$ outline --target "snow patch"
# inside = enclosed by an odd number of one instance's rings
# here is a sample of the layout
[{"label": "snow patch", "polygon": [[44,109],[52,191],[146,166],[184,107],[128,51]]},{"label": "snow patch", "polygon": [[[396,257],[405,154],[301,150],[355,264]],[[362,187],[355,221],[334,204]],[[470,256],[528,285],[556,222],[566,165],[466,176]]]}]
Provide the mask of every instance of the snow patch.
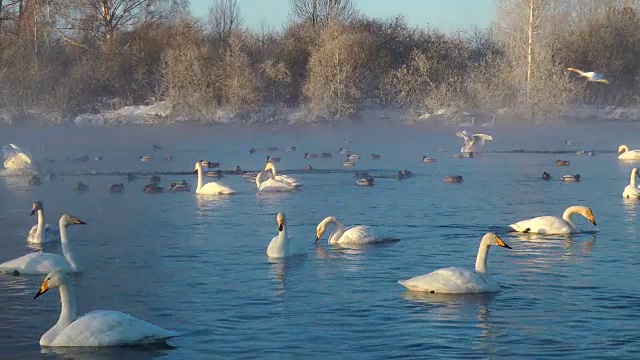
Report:
[{"label": "snow patch", "polygon": [[96,126],[122,125],[126,124],[131,125],[143,125],[164,124],[171,123],[170,119],[172,112],[172,108],[171,104],[165,101],[161,101],[151,105],[126,106],[117,110],[110,110],[97,114],[93,114],[87,113],[79,115],[73,120],[75,124],[81,126],[98,125]]}]

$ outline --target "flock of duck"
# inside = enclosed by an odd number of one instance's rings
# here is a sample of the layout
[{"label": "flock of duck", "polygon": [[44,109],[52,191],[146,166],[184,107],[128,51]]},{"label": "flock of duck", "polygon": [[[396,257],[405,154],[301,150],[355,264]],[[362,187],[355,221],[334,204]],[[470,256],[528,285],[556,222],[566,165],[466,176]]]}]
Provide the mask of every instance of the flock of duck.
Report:
[{"label": "flock of duck", "polygon": [[[60,241],[62,245],[62,255],[44,252],[33,252],[0,264],[0,272],[13,275],[47,274],[34,298],[39,297],[50,289],[59,289],[61,303],[61,312],[58,322],[41,337],[39,343],[44,346],[119,346],[162,342],[181,334],[168,330],[118,311],[93,311],[81,316],[77,315],[73,286],[66,274],[79,271],[68,239],[67,227],[86,223],[71,214],[63,214],[59,219],[57,228],[45,222],[44,207],[41,201],[34,201],[30,215],[37,215],[37,223],[30,228],[26,240],[31,244]],[[474,269],[451,267],[441,269],[397,282],[412,291],[455,294],[491,292],[499,291],[500,286],[490,275],[486,265],[490,246],[496,246],[511,249],[496,233],[488,232],[481,238]],[[580,215],[587,219],[595,226],[596,222],[592,209],[586,206],[576,205],[567,208],[561,216],[541,216],[520,221],[509,225],[514,232],[548,235],[577,233],[581,232],[572,220],[573,215]],[[330,227],[335,228],[328,237],[328,243],[337,246],[361,245],[398,240],[379,237],[370,226],[360,225],[346,227],[334,216],[328,216],[316,226],[316,242],[320,240]],[[278,173],[275,163],[280,159],[268,156],[264,168],[257,173],[243,173],[243,177],[251,181],[255,181],[258,192],[298,191],[302,184],[294,177]],[[302,241],[293,240],[287,236],[286,216],[282,211],[276,214],[277,234],[266,247],[266,255],[270,258],[282,258],[307,255],[307,245]],[[196,161],[193,172],[197,174],[196,196],[225,196],[235,194],[234,190],[218,182],[204,182],[204,167],[215,167],[220,165],[204,161]],[[4,168],[9,169],[24,169],[32,166],[31,155],[12,144],[4,148]],[[456,134],[465,140],[460,153],[469,158],[483,146],[485,141],[493,140],[489,134],[470,134],[462,130]],[[623,191],[623,196],[640,199],[640,189],[636,184],[639,169],[633,168],[630,181]],[[621,145],[619,151],[621,160],[640,160],[640,150],[631,150],[625,145]],[[171,184],[170,188],[179,191],[190,191],[191,187],[184,181]],[[353,162],[359,159],[359,155],[340,149],[342,153],[347,154],[347,161]],[[373,178],[365,177],[356,182],[360,185],[372,185]],[[447,181],[460,182],[463,177],[453,174]],[[557,166],[567,166],[570,162],[558,160]],[[436,162],[431,158],[423,157],[422,163]],[[549,179],[551,174],[544,172],[542,179]],[[305,158],[321,157],[322,155],[308,157],[310,153],[305,153]],[[372,154],[371,159],[379,159],[380,155]],[[296,151],[295,147],[289,147],[285,151]],[[257,149],[251,148],[248,153],[255,153]],[[405,170],[407,177],[411,173]]]}]

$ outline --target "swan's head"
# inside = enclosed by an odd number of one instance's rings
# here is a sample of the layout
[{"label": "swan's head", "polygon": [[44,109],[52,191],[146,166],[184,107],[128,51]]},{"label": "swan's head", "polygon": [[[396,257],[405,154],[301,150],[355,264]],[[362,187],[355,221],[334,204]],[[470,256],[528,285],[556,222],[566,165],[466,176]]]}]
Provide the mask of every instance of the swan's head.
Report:
[{"label": "swan's head", "polygon": [[69,214],[63,214],[60,219],[60,226],[77,225],[82,225],[86,224],[86,223],[74,216]]},{"label": "swan's head", "polygon": [[484,235],[482,239],[482,242],[486,243],[487,245],[494,246],[498,246],[503,247],[508,249],[512,249],[509,245],[504,242],[499,236],[492,232],[489,232]]},{"label": "swan's head", "polygon": [[579,206],[577,207],[578,211],[577,212],[589,220],[593,225],[597,225],[596,221],[595,220],[594,214],[591,208],[583,206]]},{"label": "swan's head", "polygon": [[277,217],[276,215],[277,222],[279,226],[278,230],[281,231],[285,230],[284,229],[285,220],[285,216],[282,212],[278,212]]},{"label": "swan's head", "polygon": [[337,221],[335,217],[333,216],[329,216],[319,223],[316,230],[317,236],[315,241],[317,242],[317,241],[321,239],[326,229],[327,224],[331,222],[335,222]]},{"label": "swan's head", "polygon": [[638,172],[638,168],[633,168],[631,173],[633,177],[637,177],[636,176],[640,177],[639,173]]},{"label": "swan's head", "polygon": [[41,202],[39,201],[35,201],[32,206],[32,208],[31,215],[35,215],[39,210],[43,210],[43,206]]},{"label": "swan's head", "polygon": [[268,159],[267,158],[267,163],[265,164],[264,171],[270,171],[268,170],[275,171],[275,165],[272,163],[268,161]]},{"label": "swan's head", "polygon": [[46,292],[50,289],[58,287],[67,282],[67,277],[64,273],[57,270],[53,270],[47,275],[41,285],[39,290],[34,297],[34,299],[38,298],[38,297]]},{"label": "swan's head", "polygon": [[629,151],[629,149],[627,145],[620,145],[618,149],[618,153],[623,153]]},{"label": "swan's head", "polygon": [[202,171],[202,160],[200,160],[196,162],[194,168],[194,173],[197,173],[198,171]]}]

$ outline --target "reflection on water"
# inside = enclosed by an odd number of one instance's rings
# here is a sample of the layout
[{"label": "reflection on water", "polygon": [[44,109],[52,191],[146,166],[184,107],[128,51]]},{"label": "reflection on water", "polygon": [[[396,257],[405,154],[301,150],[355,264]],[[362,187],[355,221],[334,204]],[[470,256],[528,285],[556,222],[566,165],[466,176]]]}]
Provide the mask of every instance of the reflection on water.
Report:
[{"label": "reflection on water", "polygon": [[168,355],[171,350],[175,348],[167,344],[154,344],[152,345],[125,347],[41,347],[41,353],[47,355],[58,355],[65,359],[85,359],[89,360],[112,359],[154,359]]},{"label": "reflection on water", "polygon": [[278,286],[275,291],[276,296],[283,296],[286,290],[286,282],[287,272],[294,271],[301,266],[302,266],[307,259],[307,257],[303,255],[300,256],[296,256],[280,259],[276,259],[268,258],[268,262],[270,263],[271,267],[271,272],[274,278],[277,282]]}]

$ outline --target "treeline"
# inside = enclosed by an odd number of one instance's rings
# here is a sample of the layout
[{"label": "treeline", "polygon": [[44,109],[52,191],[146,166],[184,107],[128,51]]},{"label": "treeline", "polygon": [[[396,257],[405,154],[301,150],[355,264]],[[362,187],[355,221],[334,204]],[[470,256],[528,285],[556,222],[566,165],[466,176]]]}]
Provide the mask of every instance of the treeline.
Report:
[{"label": "treeline", "polygon": [[[207,17],[193,18],[185,0],[0,0],[0,108],[24,119],[37,118],[63,122],[77,114],[166,100],[174,107],[174,115],[207,122],[223,110],[241,120],[259,113],[265,119],[275,117],[285,108],[303,108],[316,119],[342,119],[352,117],[367,107],[411,109],[415,114],[465,112],[495,114],[498,110],[523,118],[544,118],[556,116],[572,104],[637,105],[640,55],[640,9],[638,0],[499,0],[497,16],[492,28],[446,33],[424,27],[410,27],[402,17],[375,20],[361,15],[350,0],[290,0],[290,21],[280,30],[244,27],[238,0],[215,0]],[[566,70],[570,67],[605,73],[611,84],[589,83]]]}]

